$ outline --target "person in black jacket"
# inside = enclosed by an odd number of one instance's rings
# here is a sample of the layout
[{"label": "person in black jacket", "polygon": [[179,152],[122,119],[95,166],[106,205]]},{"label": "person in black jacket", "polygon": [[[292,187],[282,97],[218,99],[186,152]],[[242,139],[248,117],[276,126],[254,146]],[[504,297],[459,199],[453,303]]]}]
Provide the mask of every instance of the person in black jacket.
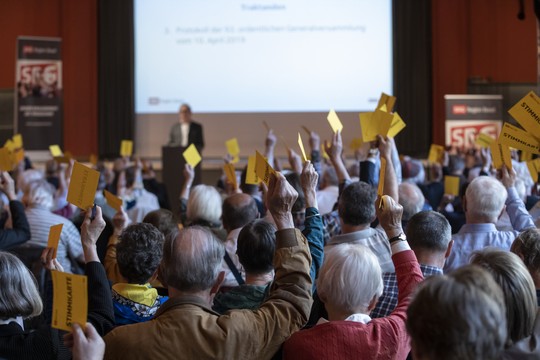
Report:
[{"label": "person in black jacket", "polygon": [[0,188],[6,195],[9,200],[9,205],[12,218],[12,229],[4,229],[1,223],[0,236],[0,250],[6,250],[22,244],[27,241],[30,240],[31,236],[29,224],[26,217],[23,204],[18,200],[16,195],[14,181],[6,171],[0,173]]},{"label": "person in black jacket", "polygon": [[[71,354],[63,341],[59,331],[50,327],[50,323],[39,327],[35,330],[25,328],[24,319],[39,315],[42,311],[43,305],[33,277],[26,267],[14,255],[0,251],[0,318],[0,359],[58,359],[71,358]],[[86,265],[85,271],[88,287],[88,320],[102,337],[114,327],[114,315],[111,294],[104,267],[99,261],[96,248],[96,242],[105,225],[100,208],[96,206],[96,215],[94,220],[90,221],[91,211],[87,213],[81,229],[81,237]],[[54,270],[62,270],[58,262],[52,257],[53,253],[52,248],[48,248],[43,251],[42,261],[47,269]],[[49,302],[46,306],[47,311],[51,311]]]}]

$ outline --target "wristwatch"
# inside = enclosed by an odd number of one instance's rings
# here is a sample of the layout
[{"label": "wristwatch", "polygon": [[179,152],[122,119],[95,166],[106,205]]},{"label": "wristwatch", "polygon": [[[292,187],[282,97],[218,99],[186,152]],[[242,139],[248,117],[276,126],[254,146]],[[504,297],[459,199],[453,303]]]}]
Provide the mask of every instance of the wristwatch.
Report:
[{"label": "wristwatch", "polygon": [[396,236],[389,239],[389,240],[390,245],[392,245],[399,242],[403,241],[407,241],[406,235],[404,233],[400,233],[400,234]]}]

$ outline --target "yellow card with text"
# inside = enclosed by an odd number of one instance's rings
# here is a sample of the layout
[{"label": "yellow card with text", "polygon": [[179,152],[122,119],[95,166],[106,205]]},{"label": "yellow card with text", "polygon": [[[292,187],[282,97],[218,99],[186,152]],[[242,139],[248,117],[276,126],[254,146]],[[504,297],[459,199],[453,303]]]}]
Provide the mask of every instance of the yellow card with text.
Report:
[{"label": "yellow card with text", "polygon": [[385,158],[381,157],[380,160],[380,166],[379,181],[377,193],[381,198],[384,194],[384,187],[385,177],[386,167],[387,163]]},{"label": "yellow card with text", "polygon": [[444,154],[444,150],[445,152],[444,146],[439,145],[435,144],[431,144],[428,157],[428,161],[434,163],[439,163],[442,161]]},{"label": "yellow card with text", "polygon": [[15,149],[18,149],[23,148],[23,142],[22,135],[20,134],[15,134],[12,138],[13,143],[15,147]]},{"label": "yellow card with text", "polygon": [[100,174],[99,172],[84,165],[78,162],[75,162],[73,168],[67,196],[67,201],[81,209],[86,210],[94,205],[94,200],[98,184]]},{"label": "yellow card with text", "polygon": [[527,95],[517,102],[508,112],[528,133],[540,140],[540,98],[534,91],[530,91]]},{"label": "yellow card with text", "polygon": [[450,195],[459,196],[459,192],[460,178],[457,176],[445,176],[444,179],[444,193]]},{"label": "yellow card with text", "polygon": [[194,168],[200,163],[202,159],[197,149],[194,144],[192,144],[183,152],[183,156],[186,162]]},{"label": "yellow card with text", "polygon": [[224,171],[229,182],[233,185],[234,189],[237,189],[237,182],[235,169],[233,164],[231,163],[227,164],[224,164]]},{"label": "yellow card with text", "polygon": [[63,226],[63,224],[58,224],[50,227],[47,246],[54,249],[54,253],[53,258],[57,258],[57,251],[61,234]]},{"label": "yellow card with text", "polygon": [[336,112],[332,109],[328,114],[327,116],[327,120],[329,123],[334,133],[338,132],[338,131],[342,132],[343,126]]},{"label": "yellow card with text", "polygon": [[494,169],[500,169],[504,163],[507,168],[511,170],[512,166],[510,148],[506,144],[502,144],[495,140],[490,146]]},{"label": "yellow card with text", "polygon": [[[532,136],[527,132],[515,126],[508,123],[504,123],[503,127],[500,134],[498,141],[503,144],[505,144],[516,149],[529,152],[536,154],[540,154],[540,143],[537,139]],[[538,130],[540,134],[540,126]]]},{"label": "yellow card with text", "polygon": [[133,152],[133,141],[131,140],[122,140],[121,143],[120,151],[120,155],[123,157],[128,157],[132,156]]},{"label": "yellow card with text", "polygon": [[406,127],[406,124],[397,112],[396,111],[393,115],[392,121],[387,135],[390,137],[394,137]]},{"label": "yellow card with text", "polygon": [[8,149],[7,147],[4,147],[0,149],[0,170],[3,171],[11,171],[13,167],[12,168],[13,164],[11,153]]},{"label": "yellow card with text", "polygon": [[300,148],[303,160],[305,163],[308,160],[306,154],[303,143],[300,133],[298,131],[298,144]]},{"label": "yellow card with text", "polygon": [[259,183],[260,182],[258,178],[255,169],[256,157],[255,155],[253,156],[249,156],[248,158],[248,162],[246,170],[246,178],[245,183],[247,184],[254,185],[258,185]]},{"label": "yellow card with text", "polygon": [[67,331],[71,331],[71,327],[75,323],[79,324],[83,329],[87,323],[88,299],[87,277],[83,275],[78,275],[57,271],[51,271],[53,286],[53,298],[52,321],[51,326],[54,328]]},{"label": "yellow card with text", "polygon": [[104,190],[104,195],[106,199],[108,205],[114,209],[118,212],[121,211],[121,208],[123,204],[123,200],[115,195],[106,190]]},{"label": "yellow card with text", "polygon": [[538,175],[540,171],[540,158],[538,158],[534,160],[531,160],[526,163],[529,171],[534,183],[537,183],[539,179],[538,176]]},{"label": "yellow card with text", "polygon": [[272,174],[276,172],[274,170],[267,161],[264,156],[262,156],[257,150],[256,152],[256,157],[255,170],[258,177],[262,181],[267,185],[269,184],[270,176]]},{"label": "yellow card with text", "polygon": [[380,97],[380,98],[378,102],[377,109],[379,109],[384,105],[386,105],[386,111],[388,112],[392,112],[397,98],[393,96],[387,94],[383,92]]},{"label": "yellow card with text", "polygon": [[63,153],[59,146],[60,145],[50,145],[49,148],[50,152],[53,157],[62,157],[63,155]]},{"label": "yellow card with text", "polygon": [[475,144],[483,148],[488,148],[495,139],[488,135],[484,133],[479,133],[475,141]]},{"label": "yellow card with text", "polygon": [[227,150],[228,154],[229,154],[234,157],[238,157],[239,153],[240,155],[240,150],[237,138],[234,138],[227,140],[225,143]]}]

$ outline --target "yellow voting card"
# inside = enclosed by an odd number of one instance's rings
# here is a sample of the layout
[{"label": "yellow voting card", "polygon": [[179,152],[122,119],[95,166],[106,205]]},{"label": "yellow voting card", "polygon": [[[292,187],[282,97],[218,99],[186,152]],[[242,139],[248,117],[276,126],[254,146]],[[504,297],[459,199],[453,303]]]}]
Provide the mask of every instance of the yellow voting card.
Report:
[{"label": "yellow voting card", "polygon": [[24,161],[25,156],[25,152],[23,148],[16,150],[13,154],[12,152],[13,160],[13,165],[12,163],[13,168],[17,166],[21,161]]},{"label": "yellow voting card", "polygon": [[106,190],[104,190],[104,195],[106,199],[108,205],[114,209],[118,212],[120,212],[123,204],[123,200],[115,195]]},{"label": "yellow voting card", "polygon": [[255,165],[256,161],[256,157],[255,155],[253,156],[249,156],[248,158],[248,162],[246,172],[246,178],[245,183],[247,184],[254,185],[258,185],[260,181],[259,180],[256,173],[255,169],[256,169]]},{"label": "yellow voting card", "polygon": [[377,110],[371,113],[360,113],[360,123],[362,134],[362,138],[363,142],[368,142],[377,140],[377,135],[386,136],[388,133],[391,123],[392,123],[393,115],[380,110]]},{"label": "yellow voting card", "polygon": [[50,145],[49,148],[50,152],[53,157],[59,157],[63,156],[63,153],[59,146],[60,145]]},{"label": "yellow voting card", "polygon": [[494,169],[500,169],[504,163],[508,169],[511,170],[512,166],[510,148],[506,144],[502,144],[495,140],[490,146]]},{"label": "yellow voting card", "polygon": [[298,133],[298,144],[300,148],[303,160],[305,163],[308,160],[306,154],[303,143],[302,138],[299,132]]},{"label": "yellow voting card", "polygon": [[86,210],[92,206],[93,206],[95,196],[98,184],[100,174],[99,172],[84,165],[78,162],[75,162],[73,168],[67,196],[67,201],[81,209]]},{"label": "yellow voting card", "polygon": [[439,145],[435,144],[431,144],[428,157],[428,161],[434,163],[439,163],[443,160],[444,152],[445,151],[444,146]]},{"label": "yellow voting card", "polygon": [[3,171],[10,171],[12,170],[13,162],[11,154],[7,147],[4,147],[0,149],[0,170]]},{"label": "yellow voting card", "polygon": [[[515,126],[508,123],[504,123],[503,127],[500,134],[498,141],[503,144],[505,144],[516,149],[529,152],[536,154],[540,154],[540,143],[537,139],[532,136],[527,132]],[[540,126],[538,130],[540,132]]]},{"label": "yellow voting card", "polygon": [[233,185],[234,189],[237,189],[237,182],[235,169],[233,164],[231,163],[224,165],[224,171],[229,182]]},{"label": "yellow voting card", "polygon": [[6,148],[11,152],[13,152],[15,149],[16,148],[14,142],[10,139],[9,139],[5,142],[4,147]]},{"label": "yellow voting card", "polygon": [[237,138],[234,138],[227,140],[225,143],[227,150],[228,154],[229,154],[234,157],[236,157],[240,154],[240,150]]},{"label": "yellow voting card", "polygon": [[540,140],[540,98],[532,91],[531,91],[514,105],[508,112],[527,132],[539,140]]},{"label": "yellow voting card", "polygon": [[275,172],[274,170],[267,161],[264,156],[262,156],[257,150],[256,153],[256,157],[255,170],[257,175],[259,179],[265,183],[267,186],[269,183],[270,179],[270,175],[274,173]]},{"label": "yellow voting card", "polygon": [[332,109],[328,114],[327,116],[327,120],[329,123],[334,133],[338,132],[338,131],[342,132],[343,126],[336,112]]},{"label": "yellow voting card", "polygon": [[123,157],[130,157],[133,153],[133,141],[131,140],[122,140],[121,143],[120,151],[120,155]]},{"label": "yellow voting card", "polygon": [[396,97],[387,94],[383,92],[381,95],[377,105],[377,109],[379,109],[384,105],[386,105],[386,112],[392,112],[396,101]]},{"label": "yellow voting card", "polygon": [[444,193],[450,195],[459,196],[459,190],[460,178],[457,176],[445,176],[444,179]]},{"label": "yellow voting card", "polygon": [[183,156],[186,162],[194,168],[200,163],[202,159],[197,149],[194,144],[192,144],[183,152]]},{"label": "yellow voting card", "polygon": [[57,252],[63,226],[63,224],[58,224],[50,227],[50,228],[47,247],[55,249],[54,250],[53,258],[57,258]]},{"label": "yellow voting card", "polygon": [[526,151],[522,151],[520,157],[520,161],[523,162],[527,162],[531,160],[532,160],[532,153]]},{"label": "yellow voting card", "polygon": [[329,160],[329,157],[325,149],[325,148],[324,144],[321,144],[321,152],[324,159]]},{"label": "yellow voting card", "polygon": [[479,133],[475,141],[475,144],[483,148],[488,148],[495,139],[488,135],[484,133]]},{"label": "yellow voting card", "polygon": [[381,157],[380,160],[380,166],[379,181],[377,193],[381,198],[384,194],[384,185],[385,179],[386,167],[387,163],[385,158]]},{"label": "yellow voting card", "polygon": [[405,122],[403,120],[397,112],[396,111],[393,115],[392,121],[387,135],[390,137],[394,137],[403,130],[406,126]]},{"label": "yellow voting card", "polygon": [[360,138],[354,138],[351,142],[349,146],[351,150],[355,150],[354,151],[362,147],[363,143],[362,139]]},{"label": "yellow voting card", "polygon": [[87,323],[88,301],[87,277],[83,275],[78,275],[56,271],[51,271],[53,283],[53,300],[52,321],[51,326],[54,328],[67,331],[71,331],[71,327],[75,323],[79,324],[83,329]]},{"label": "yellow voting card", "polygon": [[15,134],[12,138],[13,143],[16,149],[24,148],[23,147],[23,139],[21,134]]},{"label": "yellow voting card", "polygon": [[531,176],[535,184],[539,180],[538,175],[540,171],[540,158],[536,158],[538,159],[527,161],[527,163],[526,163]]}]

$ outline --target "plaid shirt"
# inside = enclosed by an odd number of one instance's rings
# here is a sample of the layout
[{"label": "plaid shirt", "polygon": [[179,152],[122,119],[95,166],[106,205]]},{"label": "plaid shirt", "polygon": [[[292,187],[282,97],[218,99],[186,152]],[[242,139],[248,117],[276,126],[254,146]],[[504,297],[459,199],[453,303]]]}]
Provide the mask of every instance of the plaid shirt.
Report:
[{"label": "plaid shirt", "polygon": [[[379,318],[388,316],[396,308],[398,301],[398,287],[396,275],[395,273],[384,273],[383,275],[384,291],[375,308],[371,313],[371,318]],[[432,276],[442,275],[443,273],[442,269],[427,265],[420,264],[421,270],[425,279],[426,278]]]}]

